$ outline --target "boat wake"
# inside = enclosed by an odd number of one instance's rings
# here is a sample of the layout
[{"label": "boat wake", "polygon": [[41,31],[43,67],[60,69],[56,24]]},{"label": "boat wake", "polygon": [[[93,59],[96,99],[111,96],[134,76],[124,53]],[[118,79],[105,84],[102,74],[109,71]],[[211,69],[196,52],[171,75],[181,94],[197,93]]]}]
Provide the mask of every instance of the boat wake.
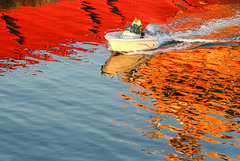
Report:
[{"label": "boat wake", "polygon": [[[177,51],[182,50],[195,48],[200,47],[204,44],[208,47],[215,46],[221,46],[234,45],[234,42],[240,42],[240,14],[239,10],[234,16],[225,18],[218,19],[214,19],[206,20],[201,22],[198,18],[187,17],[184,18],[174,19],[168,23],[163,24],[159,23],[151,23],[147,25],[145,29],[152,33],[156,35],[160,44],[158,48],[154,50],[144,51],[133,51],[126,54],[155,54],[163,52]],[[192,22],[198,22],[193,25],[192,26]]]}]

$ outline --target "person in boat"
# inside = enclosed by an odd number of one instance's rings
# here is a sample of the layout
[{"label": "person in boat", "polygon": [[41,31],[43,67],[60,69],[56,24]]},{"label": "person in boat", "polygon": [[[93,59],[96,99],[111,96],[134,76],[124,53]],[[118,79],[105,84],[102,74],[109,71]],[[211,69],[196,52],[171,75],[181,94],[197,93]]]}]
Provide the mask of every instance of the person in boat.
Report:
[{"label": "person in boat", "polygon": [[132,33],[139,34],[141,33],[141,29],[142,25],[141,20],[136,17],[135,16],[134,22],[133,20],[132,24],[130,28],[130,32]]}]

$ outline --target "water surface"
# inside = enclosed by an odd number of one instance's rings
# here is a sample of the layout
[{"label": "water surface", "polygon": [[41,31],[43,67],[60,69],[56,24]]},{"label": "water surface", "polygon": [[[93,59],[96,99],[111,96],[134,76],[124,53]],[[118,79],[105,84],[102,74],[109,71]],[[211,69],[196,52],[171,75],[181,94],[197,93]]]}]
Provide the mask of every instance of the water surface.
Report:
[{"label": "water surface", "polygon": [[[33,160],[37,161],[47,160],[52,161],[71,160],[140,160],[240,160],[239,137],[240,116],[239,106],[240,88],[240,54],[239,41],[240,29],[239,2],[234,0],[230,1],[220,1],[210,0],[206,1],[180,0],[158,2],[154,1],[94,0],[36,1],[0,1],[1,12],[0,29],[0,120],[0,159],[5,161],[14,160],[20,161]],[[151,23],[148,28],[157,34],[161,45],[156,51],[131,53],[132,55],[118,55],[108,50],[108,45],[104,37],[106,29],[124,28],[124,24],[133,20],[135,16],[141,19],[145,26]]]}]

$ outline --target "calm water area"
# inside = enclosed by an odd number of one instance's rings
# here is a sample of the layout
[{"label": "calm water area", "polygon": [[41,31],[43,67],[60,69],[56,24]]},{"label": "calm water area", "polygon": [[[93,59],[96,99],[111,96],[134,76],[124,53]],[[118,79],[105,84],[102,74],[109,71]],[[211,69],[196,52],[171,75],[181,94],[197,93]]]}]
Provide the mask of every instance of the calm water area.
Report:
[{"label": "calm water area", "polygon": [[[2,0],[0,4],[0,161],[158,161],[203,161],[236,161],[240,159],[240,0],[166,0],[162,1],[144,0],[129,1],[124,0],[25,0]],[[150,51],[130,53],[126,55],[120,55],[108,50],[110,46],[104,36],[107,29],[124,28],[124,24],[132,21],[136,16],[142,20],[143,25],[156,34],[160,44],[158,49]]]}]

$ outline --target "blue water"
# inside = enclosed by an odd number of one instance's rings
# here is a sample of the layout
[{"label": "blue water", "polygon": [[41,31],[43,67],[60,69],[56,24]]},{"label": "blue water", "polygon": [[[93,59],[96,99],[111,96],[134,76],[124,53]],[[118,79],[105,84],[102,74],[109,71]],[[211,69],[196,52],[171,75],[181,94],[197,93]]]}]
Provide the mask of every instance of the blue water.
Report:
[{"label": "blue water", "polygon": [[[239,159],[240,150],[239,145],[239,80],[240,76],[236,71],[239,67],[239,52],[227,54],[218,53],[221,57],[214,57],[214,55],[204,55],[199,58],[190,52],[186,57],[165,52],[185,49],[191,47],[201,48],[208,47],[227,47],[236,46],[231,37],[225,42],[217,43],[196,44],[192,42],[173,43],[155,52],[146,53],[145,57],[138,56],[134,59],[130,56],[121,58],[120,56],[112,58],[111,53],[107,48],[106,43],[76,41],[68,44],[61,43],[55,48],[69,47],[69,52],[73,51],[76,53],[65,56],[58,55],[51,50],[37,50],[20,60],[12,61],[5,59],[0,61],[7,66],[11,64],[16,65],[15,69],[1,68],[4,72],[0,78],[0,161],[129,161],[181,160],[185,161],[198,160],[230,160],[229,158]],[[123,60],[122,67],[116,70],[123,71],[126,65],[127,70],[117,75],[106,76],[102,67],[114,60]],[[182,87],[195,90],[198,97],[194,102],[181,100],[181,95],[176,94],[177,88],[181,92]],[[185,32],[169,32],[163,44],[173,37],[195,36],[196,30],[189,29]],[[174,83],[175,91],[172,96],[160,96],[156,100],[150,96],[155,94],[155,91],[162,91],[162,95],[172,91],[160,83],[164,79],[163,83],[168,84]],[[36,54],[49,55],[53,61],[49,61],[33,58]],[[154,59],[154,54],[161,58],[156,63],[159,68],[151,68],[150,60]],[[213,128],[212,133],[205,129],[198,129],[203,124]],[[224,58],[224,63],[228,68],[223,67],[217,63]],[[39,61],[39,63],[28,64],[27,59]],[[148,68],[152,73],[138,74]],[[157,78],[152,80],[150,76],[155,73]],[[191,80],[186,76],[197,75]],[[136,59],[143,63],[130,62]],[[180,72],[175,72],[185,66],[185,69]],[[204,84],[210,84],[209,88],[205,88]],[[148,83],[141,86],[140,81]],[[136,68],[136,74],[128,71],[132,71]],[[142,87],[149,83],[149,88]],[[203,111],[196,106],[203,106]],[[195,94],[194,92],[190,93],[186,90],[186,94]],[[166,111],[160,111],[167,106]],[[199,115],[204,118],[199,121]],[[77,58],[82,61],[71,60]],[[231,76],[231,72],[237,73]],[[115,68],[119,67],[116,62]],[[172,67],[167,65],[172,63]],[[161,73],[161,78],[157,77]],[[226,80],[224,85],[222,80]],[[211,123],[210,115],[213,119]],[[138,80],[135,84],[134,79]],[[140,63],[143,67],[139,67]]]},{"label": "blue water", "polygon": [[[0,110],[1,120],[0,125],[1,129],[0,136],[0,155],[8,155],[12,156],[12,160],[31,160],[38,161],[47,160],[51,161],[70,160],[151,160],[157,159],[155,155],[146,155],[146,152],[142,152],[140,148],[150,148],[157,149],[159,143],[150,141],[135,130],[138,126],[147,128],[147,122],[145,121],[150,113],[148,110],[143,110],[139,113],[133,105],[123,108],[126,103],[115,91],[122,93],[126,93],[131,95],[127,86],[117,78],[111,78],[101,75],[101,67],[109,57],[109,51],[104,47],[100,45],[94,54],[88,54],[86,58],[89,62],[85,63],[71,60],[65,57],[57,58],[63,63],[55,62],[43,61],[38,65],[31,65],[31,69],[21,68],[5,74],[1,79],[0,98],[1,105]],[[128,125],[125,126],[118,126],[113,121]],[[41,70],[45,73],[38,73],[37,77],[35,70]]]}]

